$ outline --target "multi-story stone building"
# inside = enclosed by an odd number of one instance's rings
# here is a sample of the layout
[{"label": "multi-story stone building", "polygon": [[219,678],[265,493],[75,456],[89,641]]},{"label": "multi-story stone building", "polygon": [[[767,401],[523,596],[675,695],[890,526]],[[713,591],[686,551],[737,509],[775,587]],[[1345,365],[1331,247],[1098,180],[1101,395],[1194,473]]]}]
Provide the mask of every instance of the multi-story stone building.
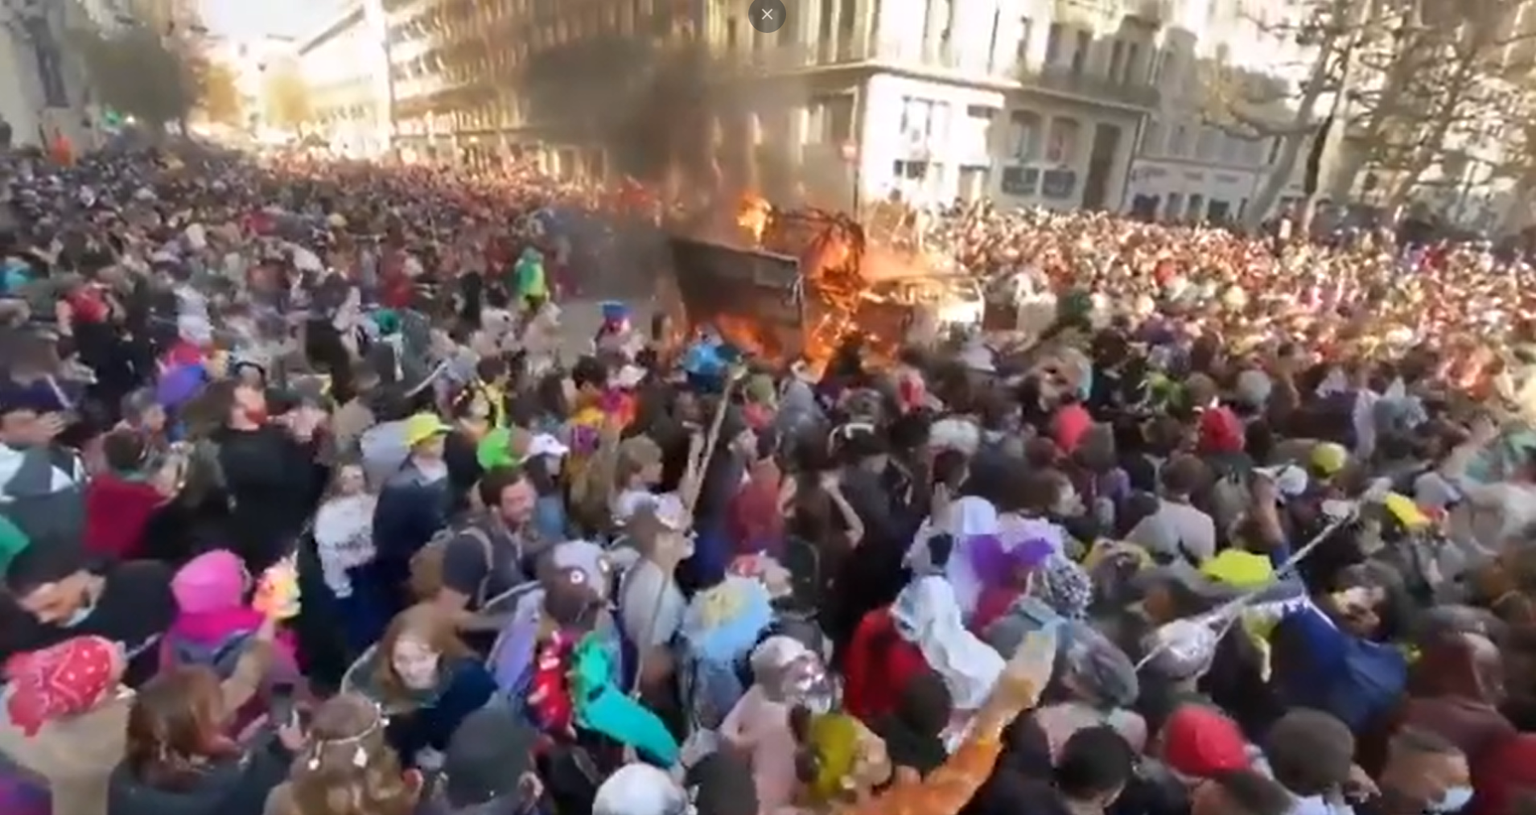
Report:
[{"label": "multi-story stone building", "polygon": [[[557,64],[579,72],[582,61],[600,61],[627,42],[695,41],[709,47],[720,65],[749,66],[754,70],[711,72],[713,85],[731,84],[710,136],[720,154],[759,167],[778,164],[819,188],[836,187],[842,199],[896,196],[919,204],[988,196],[1002,203],[1132,210],[1157,217],[1237,219],[1268,178],[1282,146],[1276,137],[1245,137],[1211,125],[1203,65],[1215,63],[1263,74],[1294,88],[1312,59],[1277,22],[1293,4],[1238,0],[792,0],[784,27],[768,35],[747,21],[749,3],[726,0],[382,0],[396,143],[418,155],[461,160],[535,149],[560,173],[599,175],[623,169],[581,128],[579,105],[549,104],[545,97],[563,88]],[[1283,191],[1281,205],[1302,196],[1299,171]],[[545,93],[530,92],[531,75],[540,70]],[[575,56],[563,63],[547,58],[561,51]]]},{"label": "multi-story stone building", "polygon": [[390,150],[392,133],[389,64],[386,51],[384,18],[377,0],[350,3],[332,22],[301,42],[297,51],[299,66],[307,87],[312,120],[305,129],[326,140],[333,151],[354,158],[372,158],[382,156]]},{"label": "multi-story stone building", "polygon": [[[1246,74],[1250,79],[1271,82],[1294,93],[1313,63],[1314,55],[1295,43],[1295,29],[1281,18],[1292,10],[1291,4],[1241,0],[1168,0],[1162,43],[1155,56],[1150,79],[1159,88],[1160,104],[1143,124],[1130,173],[1124,208],[1145,217],[1220,221],[1241,219],[1277,162],[1282,146],[1279,135],[1223,129],[1212,122],[1221,103],[1211,95],[1230,88],[1216,88],[1202,66],[1220,65],[1225,72]],[[1286,207],[1303,196],[1304,161],[1298,162],[1276,206]]]},{"label": "multi-story stone building", "polygon": [[116,25],[127,10],[126,0],[0,0],[0,114],[11,127],[14,144],[40,144],[62,132],[78,145],[89,145],[93,137],[94,108],[88,73],[79,54],[71,49],[71,28]]}]

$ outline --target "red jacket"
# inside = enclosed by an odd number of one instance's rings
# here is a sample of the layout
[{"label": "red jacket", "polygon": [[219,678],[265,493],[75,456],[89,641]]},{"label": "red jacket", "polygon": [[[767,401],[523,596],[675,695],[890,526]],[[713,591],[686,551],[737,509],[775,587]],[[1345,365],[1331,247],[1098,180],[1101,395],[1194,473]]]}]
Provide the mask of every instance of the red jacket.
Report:
[{"label": "red jacket", "polygon": [[916,646],[904,639],[896,629],[894,619],[888,609],[878,609],[865,615],[856,630],[850,644],[845,665],[844,707],[862,721],[869,722],[894,712],[902,689],[912,677],[928,669],[926,660]]},{"label": "red jacket", "polygon": [[91,479],[84,490],[84,544],[89,552],[125,560],[138,558],[142,550],[144,529],[165,500],[160,492],[148,483],[126,479],[114,474],[102,473]]}]

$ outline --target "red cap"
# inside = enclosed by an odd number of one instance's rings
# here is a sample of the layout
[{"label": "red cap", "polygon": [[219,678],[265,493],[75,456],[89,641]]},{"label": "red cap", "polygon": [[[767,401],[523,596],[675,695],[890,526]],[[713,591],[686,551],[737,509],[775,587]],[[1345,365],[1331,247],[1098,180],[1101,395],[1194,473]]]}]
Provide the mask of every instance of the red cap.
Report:
[{"label": "red cap", "polygon": [[1245,432],[1242,424],[1230,410],[1224,407],[1214,407],[1204,411],[1201,415],[1198,428],[1200,453],[1212,454],[1237,453],[1245,448]]},{"label": "red cap", "polygon": [[1251,767],[1246,740],[1237,725],[1222,713],[1202,705],[1190,704],[1178,708],[1164,725],[1162,759],[1169,768],[1182,775],[1194,778],[1210,778],[1221,773]]}]

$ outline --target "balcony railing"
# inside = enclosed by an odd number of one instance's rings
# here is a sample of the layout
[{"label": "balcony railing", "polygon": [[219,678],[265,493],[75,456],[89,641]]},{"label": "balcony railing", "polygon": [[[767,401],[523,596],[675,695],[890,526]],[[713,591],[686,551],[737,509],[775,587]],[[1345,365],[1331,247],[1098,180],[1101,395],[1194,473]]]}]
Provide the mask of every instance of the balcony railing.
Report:
[{"label": "balcony railing", "polygon": [[1172,19],[1173,4],[1171,0],[1130,0],[1124,7],[1124,13],[1135,17],[1150,23],[1158,24],[1167,22]]},{"label": "balcony railing", "polygon": [[944,41],[924,43],[902,38],[871,40],[860,38],[846,38],[826,41],[810,45],[798,43],[772,44],[760,49],[752,49],[749,42],[739,45],[727,54],[753,69],[770,72],[791,71],[872,63],[956,73],[998,79],[1017,80],[1011,63],[990,64],[984,51],[977,49],[962,49],[953,43]]},{"label": "balcony railing", "polygon": [[1155,109],[1160,105],[1161,91],[1150,83],[1117,79],[1095,74],[1089,71],[1077,71],[1068,66],[1045,66],[1037,68],[1024,68],[1018,72],[1018,78],[1026,86],[1042,92],[1095,101],[1108,101],[1143,109]]},{"label": "balcony railing", "polygon": [[896,38],[887,40],[835,40],[809,45],[794,43],[753,50],[747,43],[727,53],[751,69],[766,72],[783,72],[869,63],[951,72],[966,76],[1017,82],[1043,92],[1096,101],[1107,101],[1140,108],[1155,109],[1160,103],[1160,89],[1146,82],[1117,80],[1087,71],[1074,71],[1066,65],[1023,70],[1013,59],[991,61],[984,49],[962,49],[949,42],[941,41],[925,43],[909,39]]}]

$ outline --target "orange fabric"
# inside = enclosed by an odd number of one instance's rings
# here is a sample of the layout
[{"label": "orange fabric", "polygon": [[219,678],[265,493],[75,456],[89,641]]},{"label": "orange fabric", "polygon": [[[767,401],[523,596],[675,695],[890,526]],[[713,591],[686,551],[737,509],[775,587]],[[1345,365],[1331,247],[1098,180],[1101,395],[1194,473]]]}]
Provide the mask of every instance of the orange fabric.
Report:
[{"label": "orange fabric", "polygon": [[66,135],[58,134],[51,144],[51,153],[54,160],[58,163],[68,166],[74,165],[74,147]]},{"label": "orange fabric", "polygon": [[998,733],[988,733],[969,739],[939,767],[921,781],[898,781],[884,793],[868,801],[841,810],[841,815],[954,815],[969,802],[990,776],[1001,753],[1002,745]]}]

